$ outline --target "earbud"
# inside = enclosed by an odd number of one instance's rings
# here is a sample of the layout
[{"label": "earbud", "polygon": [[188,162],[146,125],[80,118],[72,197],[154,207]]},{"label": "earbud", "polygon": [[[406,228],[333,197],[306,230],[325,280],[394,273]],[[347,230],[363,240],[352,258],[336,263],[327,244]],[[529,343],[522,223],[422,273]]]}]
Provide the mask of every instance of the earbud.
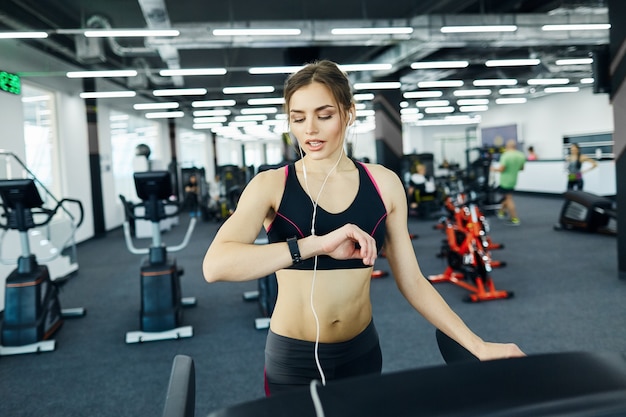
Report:
[{"label": "earbud", "polygon": [[348,125],[350,125],[352,121],[352,113],[349,113],[349,116],[348,121],[349,119]]}]

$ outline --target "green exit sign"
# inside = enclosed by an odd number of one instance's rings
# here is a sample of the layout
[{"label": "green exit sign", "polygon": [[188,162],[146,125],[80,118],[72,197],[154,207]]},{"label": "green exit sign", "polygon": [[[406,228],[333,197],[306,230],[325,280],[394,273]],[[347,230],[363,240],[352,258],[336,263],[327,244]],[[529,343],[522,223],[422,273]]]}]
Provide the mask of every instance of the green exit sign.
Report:
[{"label": "green exit sign", "polygon": [[3,91],[19,95],[21,91],[21,83],[20,79],[18,75],[9,73],[4,71],[0,71],[0,90]]}]

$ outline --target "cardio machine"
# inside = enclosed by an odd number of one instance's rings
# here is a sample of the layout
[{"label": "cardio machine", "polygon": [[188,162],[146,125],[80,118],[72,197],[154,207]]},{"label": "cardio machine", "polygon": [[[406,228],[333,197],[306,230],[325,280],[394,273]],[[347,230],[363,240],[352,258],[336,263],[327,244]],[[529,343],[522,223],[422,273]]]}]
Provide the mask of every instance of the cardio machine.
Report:
[{"label": "cardio machine", "polygon": [[[194,336],[192,327],[182,325],[182,308],[196,305],[195,297],[181,298],[180,276],[184,273],[178,267],[175,259],[167,254],[182,250],[187,246],[197,220],[195,216],[191,218],[183,242],[176,246],[166,247],[162,242],[160,224],[161,220],[179,215],[180,204],[169,200],[172,193],[171,177],[169,171],[149,171],[133,173],[137,195],[143,201],[136,204],[130,203],[121,195],[119,196],[125,209],[124,235],[127,247],[131,253],[145,255],[140,266],[141,286],[141,303],[140,320],[141,330],[126,332],[126,343],[133,343],[181,338]],[[138,248],[134,246],[130,228],[130,219],[150,221],[152,228],[152,245],[148,248]],[[138,208],[143,208],[143,214],[138,213]],[[166,208],[173,208],[170,213],[166,213]]]},{"label": "cardio machine", "polygon": [[[83,221],[83,209],[80,201],[71,199],[61,199],[53,210],[43,208],[43,202],[33,179],[9,179],[0,181],[0,194],[6,220],[0,227],[6,230],[18,230],[20,238],[21,255],[17,260],[17,268],[7,277],[5,285],[5,305],[1,333],[0,355],[8,355],[51,351],[55,349],[55,341],[51,337],[63,324],[64,318],[85,316],[85,310],[81,307],[62,310],[58,296],[58,287],[50,278],[48,267],[38,263],[35,255],[31,253],[28,230],[48,224],[66,201],[77,203],[80,211],[79,226]],[[34,218],[38,216],[45,216],[43,221],[37,223]]]}]

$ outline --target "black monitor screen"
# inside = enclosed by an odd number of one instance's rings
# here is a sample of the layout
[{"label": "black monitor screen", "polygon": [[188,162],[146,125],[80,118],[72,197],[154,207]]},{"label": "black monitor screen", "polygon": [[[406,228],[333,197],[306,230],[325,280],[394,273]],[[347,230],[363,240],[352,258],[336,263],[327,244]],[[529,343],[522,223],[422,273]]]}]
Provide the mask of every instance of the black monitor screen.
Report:
[{"label": "black monitor screen", "polygon": [[43,202],[35,184],[32,179],[7,179],[5,180],[0,180],[0,195],[4,202],[4,204],[10,208],[15,209],[18,204],[21,204],[21,208],[33,208],[42,206]]},{"label": "black monitor screen", "polygon": [[148,171],[146,172],[142,172],[134,173],[135,184],[138,197],[143,200],[148,200],[151,195],[154,196],[158,199],[168,199],[172,194],[172,186],[170,173],[167,171]]}]

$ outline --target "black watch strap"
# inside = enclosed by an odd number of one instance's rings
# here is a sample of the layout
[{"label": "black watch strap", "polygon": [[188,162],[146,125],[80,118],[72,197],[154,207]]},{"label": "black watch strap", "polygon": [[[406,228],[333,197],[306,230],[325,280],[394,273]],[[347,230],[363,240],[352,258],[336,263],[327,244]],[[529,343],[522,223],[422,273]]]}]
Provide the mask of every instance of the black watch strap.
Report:
[{"label": "black watch strap", "polygon": [[297,241],[297,239],[294,235],[294,237],[291,237],[286,240],[291,254],[293,264],[297,264],[301,262],[302,260]]}]

